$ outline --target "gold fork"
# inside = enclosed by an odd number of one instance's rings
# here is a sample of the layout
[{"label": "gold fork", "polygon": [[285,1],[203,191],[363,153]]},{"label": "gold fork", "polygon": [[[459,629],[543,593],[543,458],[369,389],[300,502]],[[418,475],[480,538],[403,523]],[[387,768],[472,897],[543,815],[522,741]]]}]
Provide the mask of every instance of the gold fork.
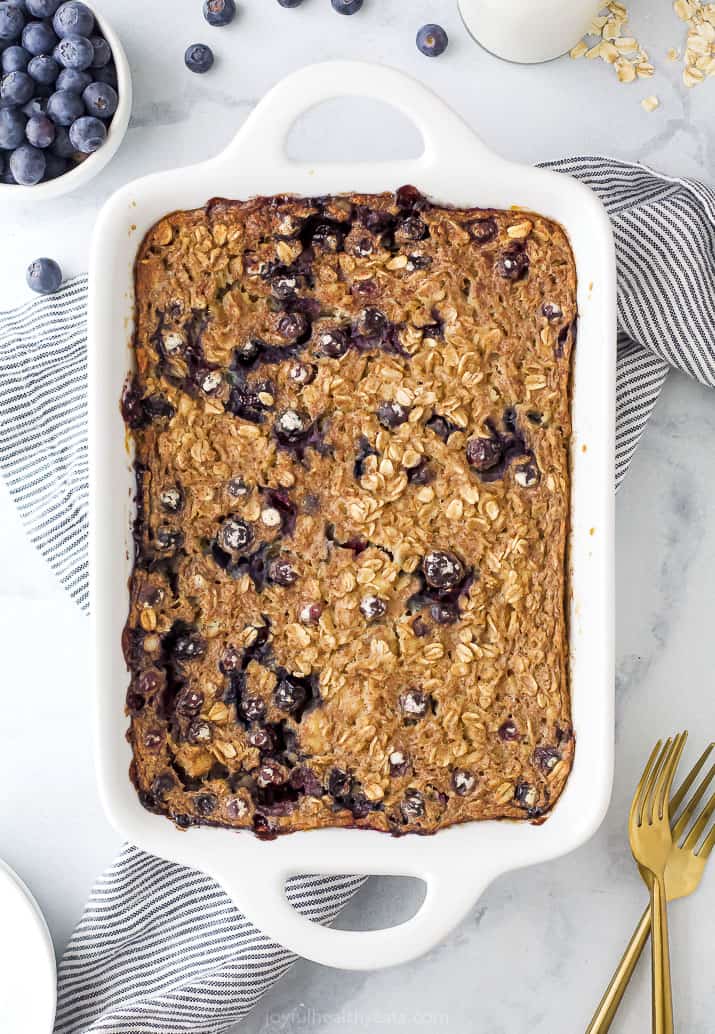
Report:
[{"label": "gold fork", "polygon": [[[715,764],[711,766],[690,800],[678,815],[680,808],[712,752],[715,744],[711,743],[702,754],[671,799],[671,812],[674,817],[672,828],[672,845],[665,871],[666,896],[669,902],[693,893],[699,883],[707,861],[715,845],[715,823],[699,848],[698,846],[709,820],[715,813],[715,792],[711,797],[696,819],[691,831],[685,836],[687,828],[715,775]],[[648,905],[603,996],[585,1034],[605,1034],[610,1028],[625,991],[650,934],[651,912]],[[648,883],[647,871],[640,870],[646,884]]]},{"label": "gold fork", "polygon": [[629,817],[629,836],[632,854],[636,862],[648,871],[651,896],[652,954],[652,1034],[673,1034],[673,1018],[666,893],[664,875],[672,844],[669,814],[669,796],[676,768],[686,740],[687,732],[668,739],[662,749],[660,740],[652,752],[634,796]]}]

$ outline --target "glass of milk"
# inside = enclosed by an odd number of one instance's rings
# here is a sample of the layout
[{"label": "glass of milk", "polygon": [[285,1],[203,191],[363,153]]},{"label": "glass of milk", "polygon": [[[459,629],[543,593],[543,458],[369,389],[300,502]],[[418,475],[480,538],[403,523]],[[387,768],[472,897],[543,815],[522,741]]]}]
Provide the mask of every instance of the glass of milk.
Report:
[{"label": "glass of milk", "polygon": [[458,0],[460,13],[469,32],[483,47],[498,57],[521,63],[535,63],[551,60],[571,49],[586,32],[593,18],[605,5],[605,1],[593,0]]}]

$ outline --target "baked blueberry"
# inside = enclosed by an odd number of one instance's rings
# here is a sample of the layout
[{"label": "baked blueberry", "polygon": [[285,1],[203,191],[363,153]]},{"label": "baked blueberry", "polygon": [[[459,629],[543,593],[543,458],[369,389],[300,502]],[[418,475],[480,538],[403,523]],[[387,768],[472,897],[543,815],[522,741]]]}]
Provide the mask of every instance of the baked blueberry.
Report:
[{"label": "baked blueberry", "polygon": [[311,239],[311,246],[319,251],[335,253],[343,249],[344,237],[342,231],[328,223],[324,223],[318,225],[313,232]]},{"label": "baked blueberry", "polygon": [[407,421],[409,414],[409,410],[397,401],[385,401],[378,406],[377,415],[380,424],[387,429],[393,429]]},{"label": "baked blueberry", "polygon": [[437,625],[447,625],[452,624],[459,620],[459,611],[456,604],[439,601],[430,605],[430,615]]},{"label": "baked blueberry", "polygon": [[287,774],[284,768],[275,761],[271,759],[266,759],[259,767],[256,777],[256,781],[259,787],[267,787],[273,785],[281,785],[285,783],[287,778]]},{"label": "baked blueberry", "polygon": [[420,217],[412,215],[405,218],[400,222],[395,230],[394,236],[397,243],[409,243],[422,240],[427,236],[428,232],[427,224]]},{"label": "baked blueberry", "polygon": [[531,461],[517,466],[514,471],[514,479],[516,483],[522,487],[527,488],[532,487],[538,483],[539,479],[539,472],[534,462]]},{"label": "baked blueberry", "polygon": [[253,530],[247,522],[237,517],[228,517],[222,523],[219,529],[217,539],[220,546],[228,552],[236,552],[245,549],[251,542],[253,538]]},{"label": "baked blueberry", "polygon": [[376,621],[385,615],[387,611],[387,604],[385,600],[374,595],[367,595],[360,601],[360,610],[365,619],[369,622]]},{"label": "baked blueberry", "polygon": [[62,37],[72,34],[77,34],[88,38],[93,32],[95,23],[93,14],[87,6],[78,0],[68,0],[59,6],[53,18],[52,25],[58,36]]},{"label": "baked blueberry", "polygon": [[293,312],[282,316],[278,322],[277,330],[281,337],[288,341],[297,341],[305,337],[310,329],[310,324],[308,318],[301,312]]},{"label": "baked blueberry", "polygon": [[436,57],[441,55],[446,49],[448,45],[448,36],[444,28],[437,24],[427,24],[418,30],[416,41],[417,46],[421,53],[429,57]]},{"label": "baked blueberry", "polygon": [[79,118],[71,124],[69,131],[70,141],[78,152],[85,154],[90,154],[98,150],[106,140],[107,134],[107,127],[101,119],[87,115]]},{"label": "baked blueberry", "polygon": [[163,802],[168,794],[172,792],[176,787],[176,780],[173,774],[168,770],[159,774],[154,780],[151,787],[151,792],[157,801]]},{"label": "baked blueberry", "polygon": [[27,70],[29,75],[34,82],[45,86],[49,86],[55,83],[58,77],[60,71],[60,67],[56,60],[48,54],[35,55],[30,61]]},{"label": "baked blueberry", "polygon": [[414,688],[401,693],[399,700],[400,708],[407,719],[418,719],[424,717],[427,713],[431,704],[431,696],[418,689]]},{"label": "baked blueberry", "polygon": [[358,322],[358,329],[359,333],[369,338],[374,337],[381,338],[385,333],[388,326],[388,322],[386,316],[379,309],[372,307],[368,307],[362,312]]},{"label": "baked blueberry", "polygon": [[199,74],[203,74],[208,72],[214,64],[214,57],[213,52],[210,47],[204,44],[193,44],[186,49],[184,59],[186,67],[192,72]]},{"label": "baked blueberry", "polygon": [[42,180],[45,173],[46,163],[43,151],[28,144],[22,144],[11,153],[10,160],[10,170],[16,182],[22,185],[34,185]]},{"label": "baked blueberry", "polygon": [[[58,126],[69,127],[84,115],[84,105],[80,96],[74,92],[66,89],[56,91],[50,96],[47,106],[47,114]],[[78,149],[73,146],[72,154]]]},{"label": "baked blueberry", "polygon": [[200,658],[206,653],[206,641],[197,631],[191,630],[177,636],[173,645],[173,656],[179,661],[183,662],[195,660]]},{"label": "baked blueberry", "polygon": [[212,739],[212,730],[210,724],[202,719],[198,718],[192,720],[187,729],[186,738],[188,742],[197,745],[208,744]]},{"label": "baked blueberry", "polygon": [[537,747],[534,751],[533,756],[533,760],[536,767],[540,768],[543,772],[547,773],[551,771],[561,759],[561,753],[556,747]]},{"label": "baked blueberry", "polygon": [[331,0],[331,4],[334,10],[339,13],[345,15],[352,15],[358,12],[361,8],[363,4],[363,0]]},{"label": "baked blueberry", "polygon": [[561,308],[558,304],[551,302],[544,302],[541,308],[541,314],[550,322],[557,321],[563,317],[563,312]]},{"label": "baked blueberry", "polygon": [[407,773],[409,766],[408,758],[404,752],[400,750],[396,750],[391,752],[388,759],[389,763],[390,775],[395,778],[404,776]]},{"label": "baked blueberry", "polygon": [[274,425],[274,433],[277,439],[281,444],[288,445],[298,443],[307,436],[311,425],[310,417],[307,413],[294,409],[286,409],[277,415]]},{"label": "baked blueberry", "polygon": [[279,556],[269,563],[267,572],[269,581],[274,584],[283,587],[288,587],[294,584],[298,578],[298,573],[288,557],[284,556]]},{"label": "baked blueberry", "polygon": [[157,528],[155,535],[155,540],[157,547],[161,550],[165,551],[177,549],[183,545],[184,537],[182,532],[166,525],[162,525]]},{"label": "baked blueberry", "polygon": [[405,821],[409,821],[423,817],[425,814],[425,805],[424,798],[421,792],[412,788],[408,788],[405,792],[400,808],[403,817]]},{"label": "baked blueberry", "polygon": [[194,804],[197,811],[201,816],[206,817],[210,816],[215,810],[218,803],[218,799],[215,794],[209,793],[206,793],[195,796],[194,800]]},{"label": "baked blueberry", "polygon": [[51,259],[43,257],[33,261],[27,269],[26,278],[29,287],[34,291],[41,294],[51,294],[56,292],[62,284],[62,273],[58,263]]},{"label": "baked blueberry", "polygon": [[452,774],[452,785],[456,793],[461,796],[465,796],[471,793],[476,785],[476,778],[473,773],[461,768],[456,768]]},{"label": "baked blueberry", "polygon": [[179,694],[176,699],[175,708],[178,713],[190,717],[197,715],[201,710],[204,703],[204,694],[199,690],[189,687],[185,687]]},{"label": "baked blueberry", "polygon": [[116,112],[118,104],[118,94],[113,87],[104,83],[94,82],[89,84],[81,94],[88,114],[101,119],[110,118]]},{"label": "baked blueberry", "polygon": [[330,772],[328,778],[328,791],[331,796],[337,799],[345,796],[350,792],[351,778],[347,773],[338,768],[333,768]]},{"label": "baked blueberry", "polygon": [[512,719],[506,719],[498,729],[498,734],[501,739],[506,742],[519,740],[520,736],[516,724]]},{"label": "baked blueberry", "polygon": [[340,358],[347,352],[349,345],[348,334],[343,330],[338,328],[321,331],[318,336],[317,341],[321,354],[333,358]]},{"label": "baked blueberry", "polygon": [[[265,717],[266,711],[266,705],[262,698],[255,696],[242,696],[239,705],[239,709],[242,715],[249,721],[260,721]],[[261,747],[263,741],[259,739],[256,742],[254,737],[253,745]],[[264,746],[268,745],[266,740]]]},{"label": "baked blueberry", "polygon": [[286,675],[278,681],[274,691],[274,703],[278,709],[288,713],[298,712],[306,703],[308,698],[308,690],[304,685],[289,676]]},{"label": "baked blueberry", "polygon": [[203,7],[203,15],[208,24],[215,27],[224,27],[230,24],[233,20],[236,14],[236,9],[235,0],[205,0]]},{"label": "baked blueberry", "polygon": [[26,71],[32,55],[22,46],[15,44],[6,48],[0,57],[0,66],[3,72],[7,73],[15,71]]},{"label": "baked blueberry", "polygon": [[35,88],[32,78],[27,72],[19,71],[14,71],[5,74],[0,82],[0,98],[12,106],[20,107],[25,104],[32,98]]},{"label": "baked blueberry", "polygon": [[528,254],[523,245],[515,244],[504,251],[497,261],[496,265],[496,269],[499,275],[504,278],[515,282],[521,280],[527,275],[530,263]]},{"label": "baked blueberry", "polygon": [[184,503],[184,494],[180,485],[171,485],[160,492],[159,498],[162,508],[168,513],[178,513],[183,509]]},{"label": "baked blueberry", "polygon": [[44,149],[50,146],[54,141],[56,130],[54,123],[46,116],[38,115],[30,118],[26,126],[26,136],[29,143],[36,148]]},{"label": "baked blueberry", "polygon": [[475,437],[468,441],[466,449],[466,457],[469,464],[479,471],[487,471],[497,466],[503,458],[503,445],[496,437]]},{"label": "baked blueberry", "polygon": [[457,425],[440,414],[434,413],[426,422],[425,426],[432,431],[445,442],[449,439],[450,435],[461,430]]},{"label": "baked blueberry", "polygon": [[521,780],[517,782],[514,795],[514,799],[523,807],[530,811],[535,807],[538,798],[537,789],[527,782]]},{"label": "baked blueberry", "polygon": [[498,231],[498,225],[496,219],[491,216],[470,221],[465,227],[472,240],[479,245],[483,245],[491,242],[497,237]]},{"label": "baked blueberry", "polygon": [[454,553],[448,551],[432,550],[425,555],[422,562],[422,570],[426,581],[429,586],[440,591],[450,591],[457,587],[463,579],[465,574],[464,566]]},{"label": "baked blueberry", "polygon": [[144,734],[143,739],[143,743],[146,749],[152,752],[158,752],[164,741],[164,733],[159,729],[149,729]]}]

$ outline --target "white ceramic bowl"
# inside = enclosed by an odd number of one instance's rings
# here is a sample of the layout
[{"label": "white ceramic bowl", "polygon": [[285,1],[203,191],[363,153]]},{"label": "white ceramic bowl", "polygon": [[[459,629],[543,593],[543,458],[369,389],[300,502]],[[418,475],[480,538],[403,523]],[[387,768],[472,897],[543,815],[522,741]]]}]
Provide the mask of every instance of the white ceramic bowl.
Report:
[{"label": "white ceramic bowl", "polygon": [[111,48],[117,72],[118,107],[109,127],[107,138],[102,147],[64,174],[52,180],[31,186],[26,186],[0,183],[0,203],[51,200],[76,190],[88,183],[107,165],[120,146],[128,128],[132,105],[132,85],[130,67],[120,39],[105,17],[92,7],[96,22]]},{"label": "white ceramic bowl", "polygon": [[[523,866],[552,859],[582,844],[598,827],[609,803],[613,766],[614,622],[613,579],[616,296],[614,251],[609,220],[592,191],[564,175],[508,162],[491,152],[456,114],[420,83],[388,67],[353,62],[330,62],[301,69],[275,86],[257,106],[227,149],[215,159],[186,168],[154,174],[123,187],[106,203],[97,220],[90,258],[89,331],[90,460],[90,567],[96,750],[100,791],[109,819],[123,837],[160,857],[204,871],[217,880],[251,921],[280,943],[314,961],[343,968],[372,969],[406,961],[429,950],[463,918],[495,876]],[[149,228],[169,211],[202,206],[212,197],[242,198],[288,192],[303,196],[393,190],[408,182],[438,201],[463,206],[527,206],[559,221],[568,232],[577,265],[580,320],[574,372],[570,618],[570,663],[576,750],[574,767],[561,798],[543,826],[511,822],[471,822],[430,835],[396,838],[372,830],[338,829],[298,832],[267,842],[247,833],[200,827],[183,832],[142,808],[127,775],[131,754],[125,735],[124,699],[129,680],[119,641],[128,610],[128,585],[133,553],[131,533],[135,487],[118,400],[133,358],[130,347],[134,316],[133,268],[138,245]],[[417,160],[319,164],[290,161],[285,155],[285,138],[298,115],[324,101],[338,96],[365,96],[394,105],[415,123],[424,137],[425,151]],[[283,891],[286,877],[297,874],[410,874],[427,882],[426,898],[415,916],[397,927],[366,932],[332,930],[313,923],[290,907]]]}]

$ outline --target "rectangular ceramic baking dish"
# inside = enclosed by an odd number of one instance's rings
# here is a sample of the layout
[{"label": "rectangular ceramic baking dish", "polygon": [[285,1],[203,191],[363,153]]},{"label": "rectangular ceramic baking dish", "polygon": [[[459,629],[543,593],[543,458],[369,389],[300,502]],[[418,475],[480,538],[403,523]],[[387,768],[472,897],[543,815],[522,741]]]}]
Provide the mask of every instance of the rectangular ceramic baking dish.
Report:
[{"label": "rectangular ceramic baking dish", "polygon": [[[446,105],[421,84],[386,66],[332,61],[302,69],[276,85],[258,105],[224,153],[205,163],[145,177],[121,189],[106,203],[97,222],[91,254],[89,317],[91,592],[96,750],[101,795],[110,820],[122,836],[148,852],[211,874],[252,921],[274,939],[308,959],[342,968],[371,969],[407,961],[430,949],[462,919],[494,877],[514,869],[555,858],[581,845],[599,826],[608,805],[612,781],[614,719],[613,484],[616,314],[615,260],[609,221],[598,200],[586,187],[566,176],[508,162],[491,152]],[[576,259],[580,316],[574,374],[570,628],[570,658],[573,717],[577,746],[574,766],[564,793],[545,823],[475,822],[449,828],[431,836],[393,837],[373,831],[342,829],[299,832],[269,842],[223,829],[193,828],[185,832],[142,808],[128,776],[130,749],[125,739],[124,701],[128,677],[119,642],[128,609],[128,580],[132,562],[133,474],[118,402],[132,360],[133,266],[138,246],[149,227],[170,211],[201,206],[211,197],[241,198],[287,192],[303,195],[393,190],[409,182],[439,202],[462,206],[527,207],[561,223],[568,233]],[[289,161],[284,152],[285,137],[299,114],[326,100],[348,94],[389,102],[414,121],[424,139],[424,153],[414,161],[314,164]],[[425,880],[428,892],[419,911],[401,926],[369,932],[338,931],[315,924],[291,908],[282,889],[288,876],[301,873],[405,874]]]}]

